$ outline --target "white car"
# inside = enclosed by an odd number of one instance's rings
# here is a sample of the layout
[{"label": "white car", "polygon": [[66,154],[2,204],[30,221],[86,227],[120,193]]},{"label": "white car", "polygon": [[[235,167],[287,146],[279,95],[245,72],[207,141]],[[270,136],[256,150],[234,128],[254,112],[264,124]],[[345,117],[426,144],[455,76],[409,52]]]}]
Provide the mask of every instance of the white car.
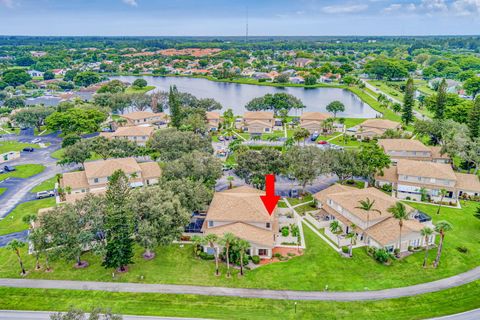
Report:
[{"label": "white car", "polygon": [[32,139],[31,143],[36,144],[40,143],[42,140],[39,138],[37,138],[33,140]]},{"label": "white car", "polygon": [[37,199],[41,199],[55,196],[55,195],[54,191],[41,191],[36,193],[36,197]]}]

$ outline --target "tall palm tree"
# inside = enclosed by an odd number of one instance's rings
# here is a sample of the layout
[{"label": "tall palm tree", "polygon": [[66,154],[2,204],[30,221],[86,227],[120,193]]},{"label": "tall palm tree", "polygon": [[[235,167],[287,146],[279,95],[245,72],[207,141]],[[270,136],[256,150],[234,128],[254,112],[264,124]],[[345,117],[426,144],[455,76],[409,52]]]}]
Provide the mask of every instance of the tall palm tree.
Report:
[{"label": "tall palm tree", "polygon": [[220,244],[225,247],[226,252],[227,272],[227,276],[228,278],[231,277],[230,267],[229,258],[229,254],[230,248],[234,242],[235,242],[236,238],[232,233],[225,233],[221,239],[220,240]]},{"label": "tall palm tree", "polygon": [[435,226],[435,231],[439,233],[440,235],[440,239],[438,247],[437,252],[436,258],[434,262],[434,268],[437,268],[439,264],[440,259],[443,247],[444,237],[445,237],[445,233],[449,231],[453,228],[451,224],[449,222],[445,221],[439,221]]},{"label": "tall palm tree", "polygon": [[240,255],[240,275],[242,276],[244,275],[243,268],[243,258],[247,249],[250,248],[250,243],[247,241],[243,239],[238,239],[236,242],[236,247],[239,251]]},{"label": "tall palm tree", "polygon": [[433,229],[428,227],[425,227],[421,229],[421,235],[424,237],[425,241],[425,254],[423,264],[423,266],[425,269],[427,262],[429,247],[428,243],[429,237],[433,234],[434,230]]},{"label": "tall palm tree", "polygon": [[220,275],[219,270],[218,253],[218,249],[216,245],[216,244],[219,240],[218,236],[214,234],[208,234],[208,235],[204,237],[202,242],[207,245],[214,250],[214,256],[216,268],[215,275],[218,276]]},{"label": "tall palm tree", "polygon": [[396,202],[396,204],[388,208],[387,211],[391,213],[395,219],[399,220],[399,244],[398,249],[399,247],[399,254],[401,250],[403,221],[408,220],[409,214],[404,204],[400,202]]},{"label": "tall palm tree", "polygon": [[338,220],[335,220],[331,222],[329,228],[332,233],[337,235],[337,245],[340,249],[340,239],[338,235],[339,231],[342,230],[342,229]]},{"label": "tall palm tree", "polygon": [[26,272],[24,267],[23,262],[20,255],[20,249],[26,246],[25,242],[22,242],[16,239],[13,240],[11,240],[7,245],[7,249],[15,252],[16,255],[21,269],[21,276],[26,275]]},{"label": "tall palm tree", "polygon": [[370,224],[370,212],[376,212],[380,214],[382,214],[380,210],[374,208],[375,200],[370,200],[367,196],[366,200],[360,200],[359,203],[361,205],[355,208],[360,209],[366,211],[367,215],[367,226],[364,231],[367,237],[365,240],[367,240],[366,242],[368,245],[368,231]]},{"label": "tall palm tree", "polygon": [[352,257],[353,255],[353,244],[356,243],[357,237],[357,235],[355,231],[356,225],[355,224],[351,224],[350,226],[351,230],[352,231],[348,233],[346,237],[349,239],[350,239],[349,252],[349,256]]},{"label": "tall palm tree", "polygon": [[441,196],[437,211],[437,215],[438,213],[439,215],[440,211],[444,197],[447,195],[448,191],[444,189],[441,189],[440,192],[440,196]]}]

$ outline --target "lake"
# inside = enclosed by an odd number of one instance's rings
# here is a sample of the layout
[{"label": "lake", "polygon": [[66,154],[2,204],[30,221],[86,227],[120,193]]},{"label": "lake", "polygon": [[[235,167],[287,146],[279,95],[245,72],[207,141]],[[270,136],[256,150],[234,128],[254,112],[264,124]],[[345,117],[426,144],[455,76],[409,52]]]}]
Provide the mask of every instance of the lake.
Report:
[{"label": "lake", "polygon": [[157,88],[154,90],[167,91],[171,85],[176,85],[178,90],[182,92],[187,92],[199,98],[213,98],[222,104],[225,109],[232,108],[235,114],[240,115],[246,111],[244,107],[249,101],[256,97],[260,97],[268,93],[272,93],[285,92],[293,95],[302,100],[306,106],[305,111],[313,111],[326,112],[326,106],[331,102],[335,100],[341,101],[346,107],[345,112],[336,115],[340,117],[359,118],[375,118],[378,113],[354,94],[347,90],[336,88],[312,88],[288,87],[276,87],[256,85],[239,84],[223,82],[217,82],[199,78],[177,77],[163,77],[145,76],[141,77],[131,76],[116,76],[111,78],[131,83],[138,78],[144,78],[149,84]]}]

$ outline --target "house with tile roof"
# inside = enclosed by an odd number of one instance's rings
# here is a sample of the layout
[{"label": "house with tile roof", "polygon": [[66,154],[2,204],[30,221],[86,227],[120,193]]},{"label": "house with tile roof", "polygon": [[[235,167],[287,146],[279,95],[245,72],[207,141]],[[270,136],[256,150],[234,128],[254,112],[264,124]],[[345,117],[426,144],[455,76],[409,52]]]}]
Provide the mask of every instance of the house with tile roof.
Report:
[{"label": "house with tile roof", "polygon": [[217,112],[206,112],[207,127],[209,131],[217,131],[219,127],[220,121],[221,118],[219,113]]},{"label": "house with tile roof", "polygon": [[300,117],[300,122],[299,124],[301,128],[307,129],[310,133],[319,132],[319,133],[324,131],[325,126],[324,125],[325,120],[326,120],[332,117],[328,114],[319,112],[303,112],[301,116]]},{"label": "house with tile roof", "polygon": [[113,132],[101,132],[100,135],[109,139],[125,139],[135,143],[141,146],[145,146],[147,141],[153,134],[156,129],[152,126],[138,125],[140,126],[133,126],[119,127]]},{"label": "house with tile roof", "polygon": [[242,130],[253,135],[260,135],[264,133],[270,133],[273,131],[275,124],[274,113],[270,111],[254,111],[250,112],[245,112],[243,119]]},{"label": "house with tile roof", "polygon": [[248,241],[251,246],[246,252],[250,255],[257,255],[262,258],[272,258],[272,250],[276,244],[279,226],[277,212],[269,215],[260,197],[265,192],[247,186],[243,186],[232,189],[215,193],[206,215],[202,230],[205,235],[211,234],[215,234],[221,237],[226,233],[231,233],[240,238]]},{"label": "house with tile roof", "polygon": [[401,123],[389,120],[383,119],[367,119],[357,127],[355,131],[353,132],[357,139],[361,139],[370,138],[370,139],[381,136],[388,130],[401,131]]},{"label": "house with tile roof", "polygon": [[394,163],[400,159],[405,159],[425,161],[430,161],[440,163],[450,163],[450,158],[445,154],[441,154],[441,148],[437,146],[425,146],[421,141],[413,139],[379,139],[378,144],[391,159]]},{"label": "house with tile roof", "polygon": [[138,162],[133,158],[120,158],[118,159],[112,159],[91,161],[84,164],[84,171],[79,171],[64,173],[60,180],[59,185],[62,191],[63,197],[57,197],[57,203],[62,202],[73,202],[84,197],[88,193],[102,194],[106,191],[109,177],[117,170],[121,170],[128,176],[131,187],[139,187],[149,185],[157,184],[161,175],[161,170],[157,162]]},{"label": "house with tile roof", "polygon": [[[456,204],[460,197],[476,196],[480,196],[480,182],[477,175],[454,172],[450,164],[415,160],[401,159],[397,161],[396,165],[384,170],[383,175],[377,175],[375,178],[377,186],[381,187],[387,184],[392,186],[392,194],[395,198],[420,201],[426,196],[432,201],[436,202],[441,201]],[[446,190],[446,194],[442,198],[441,190]]]},{"label": "house with tile roof", "polygon": [[136,111],[138,112],[133,112],[121,115],[119,116],[125,120],[126,126],[135,126],[148,124],[153,125],[159,128],[164,127],[168,124],[168,116],[164,113],[156,113],[145,111]]},{"label": "house with tile roof", "polygon": [[[342,246],[347,246],[350,242],[346,237],[347,233],[354,232],[357,234],[357,246],[372,246],[378,248],[384,248],[391,253],[398,248],[402,252],[407,252],[409,247],[418,247],[435,244],[435,235],[430,236],[427,244],[419,231],[426,226],[431,226],[431,222],[421,222],[415,218],[418,214],[418,211],[407,205],[406,207],[409,213],[409,219],[404,221],[402,231],[402,243],[399,245],[400,237],[400,232],[398,220],[394,219],[388,209],[397,203],[396,199],[373,187],[361,189],[336,184],[319,192],[314,195],[321,213],[332,221],[337,220],[341,226],[341,230],[338,234],[334,234],[327,228],[325,228],[325,235],[329,237],[333,242]],[[360,202],[368,199],[374,203],[374,210],[368,212],[359,208]]]}]

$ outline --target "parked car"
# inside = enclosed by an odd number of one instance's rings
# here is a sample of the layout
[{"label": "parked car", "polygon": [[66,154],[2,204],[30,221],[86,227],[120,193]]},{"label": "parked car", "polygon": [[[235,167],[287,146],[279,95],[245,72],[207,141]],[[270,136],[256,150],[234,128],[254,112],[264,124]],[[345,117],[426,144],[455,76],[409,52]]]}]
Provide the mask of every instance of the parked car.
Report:
[{"label": "parked car", "polygon": [[4,168],[3,168],[5,172],[11,172],[16,171],[16,168],[12,166],[4,166]]},{"label": "parked car", "polygon": [[328,142],[324,140],[321,140],[317,142],[318,144],[323,145],[327,145],[328,143]]},{"label": "parked car", "polygon": [[225,140],[223,136],[219,136],[218,139],[220,141],[224,141]]},{"label": "parked car", "polygon": [[27,148],[23,148],[23,151],[26,152],[34,152],[34,148],[30,147],[25,147]]},{"label": "parked car", "polygon": [[31,142],[31,143],[36,144],[40,143],[42,140],[39,138],[35,138],[37,139],[33,139]]},{"label": "parked car", "polygon": [[37,199],[41,199],[55,196],[55,195],[54,191],[41,191],[36,193],[36,197]]},{"label": "parked car", "polygon": [[311,136],[311,141],[316,141],[319,136],[319,134],[316,130]]},{"label": "parked car", "polygon": [[6,173],[5,172],[3,168],[0,168],[0,174]]}]

